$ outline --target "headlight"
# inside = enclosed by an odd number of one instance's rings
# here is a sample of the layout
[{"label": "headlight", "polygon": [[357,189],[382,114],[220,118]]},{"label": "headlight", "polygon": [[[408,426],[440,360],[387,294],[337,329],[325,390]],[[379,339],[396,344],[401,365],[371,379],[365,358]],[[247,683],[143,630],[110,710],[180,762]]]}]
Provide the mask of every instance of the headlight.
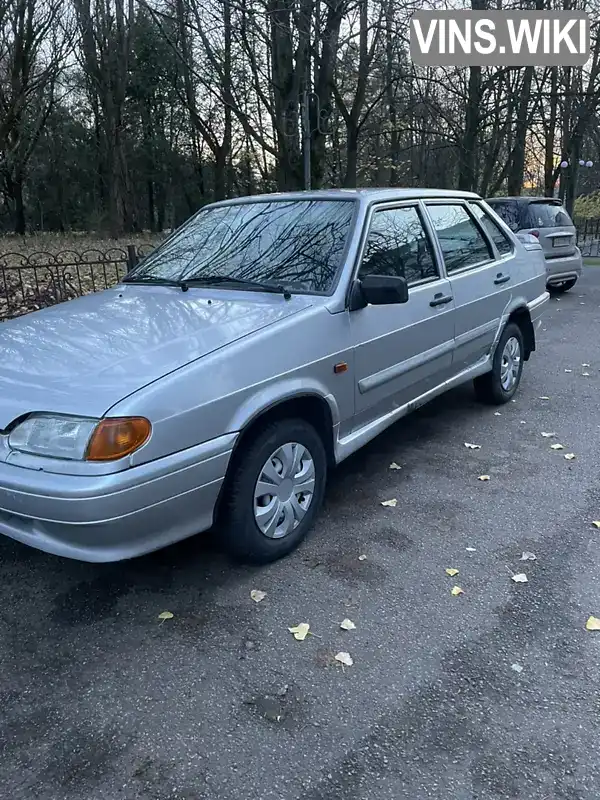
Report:
[{"label": "headlight", "polygon": [[133,452],[146,442],[151,432],[151,424],[144,418],[107,418],[102,420],[38,413],[28,417],[10,433],[8,442],[10,448],[26,453],[69,460],[110,461],[123,457]]}]

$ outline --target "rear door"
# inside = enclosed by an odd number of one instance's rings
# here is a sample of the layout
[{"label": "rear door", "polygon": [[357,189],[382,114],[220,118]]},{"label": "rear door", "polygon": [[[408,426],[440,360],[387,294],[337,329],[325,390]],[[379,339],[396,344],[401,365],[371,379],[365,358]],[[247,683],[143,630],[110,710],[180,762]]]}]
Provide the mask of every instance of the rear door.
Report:
[{"label": "rear door", "polygon": [[521,222],[521,232],[530,233],[538,237],[546,259],[560,258],[576,254],[576,228],[560,201],[549,198],[541,200],[535,200],[523,204],[523,216]]},{"label": "rear door", "polygon": [[424,223],[423,209],[417,201],[380,207],[373,210],[358,276],[373,274],[404,276],[409,286],[409,300],[406,304],[370,306],[348,313],[355,351],[356,399],[355,427],[359,427],[386,414],[441,383],[451,375],[454,340],[454,306],[449,281],[443,277],[429,231]]},{"label": "rear door", "polygon": [[427,201],[426,206],[450,283],[455,305],[455,347],[453,371],[458,373],[480,361],[490,352],[511,292],[513,244],[479,204],[445,200],[441,201]]}]

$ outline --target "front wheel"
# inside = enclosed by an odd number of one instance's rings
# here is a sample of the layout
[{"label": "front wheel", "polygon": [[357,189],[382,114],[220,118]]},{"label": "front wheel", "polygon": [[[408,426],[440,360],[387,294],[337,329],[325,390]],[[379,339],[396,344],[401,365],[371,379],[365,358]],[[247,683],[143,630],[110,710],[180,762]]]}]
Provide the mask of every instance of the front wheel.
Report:
[{"label": "front wheel", "polygon": [[237,559],[252,563],[267,563],[283,557],[297,547],[310,530],[322,504],[326,482],[327,462],[325,448],[321,438],[313,426],[301,419],[285,419],[273,422],[252,438],[237,457],[225,486],[223,535],[227,551]]},{"label": "front wheel", "polygon": [[497,405],[507,403],[514,395],[519,385],[523,367],[524,347],[523,336],[520,328],[515,322],[509,322],[502,333],[494,354],[491,371],[475,379],[474,383],[476,394],[479,400],[486,403]]}]

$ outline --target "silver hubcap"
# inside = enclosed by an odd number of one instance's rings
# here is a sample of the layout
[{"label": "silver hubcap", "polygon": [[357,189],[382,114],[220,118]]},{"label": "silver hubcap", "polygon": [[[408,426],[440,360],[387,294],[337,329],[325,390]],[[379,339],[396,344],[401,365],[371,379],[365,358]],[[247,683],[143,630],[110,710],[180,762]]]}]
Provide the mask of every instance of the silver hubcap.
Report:
[{"label": "silver hubcap", "polygon": [[505,344],[502,355],[500,380],[503,390],[508,392],[513,389],[518,379],[521,360],[521,354],[519,341],[514,337],[510,337]]},{"label": "silver hubcap", "polygon": [[269,458],[261,470],[254,492],[254,511],[256,523],[263,534],[271,538],[281,538],[289,534],[298,526],[305,515],[312,501],[315,485],[315,469],[312,456],[306,447],[298,443],[287,443],[278,448]]}]

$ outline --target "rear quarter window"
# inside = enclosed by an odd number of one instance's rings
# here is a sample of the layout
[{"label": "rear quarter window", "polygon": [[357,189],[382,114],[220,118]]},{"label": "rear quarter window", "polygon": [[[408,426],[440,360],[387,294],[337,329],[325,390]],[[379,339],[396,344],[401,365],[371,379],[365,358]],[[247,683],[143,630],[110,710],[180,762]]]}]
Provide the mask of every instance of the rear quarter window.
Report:
[{"label": "rear quarter window", "polygon": [[519,211],[517,202],[508,200],[506,201],[495,201],[491,199],[487,201],[497,215],[505,222],[512,231],[518,231],[521,227],[519,216]]},{"label": "rear quarter window", "polygon": [[477,203],[471,203],[470,207],[473,214],[484,229],[489,237],[495,244],[499,255],[507,255],[513,251],[513,245],[508,236],[498,226],[495,220]]},{"label": "rear quarter window", "polygon": [[555,203],[536,202],[528,204],[525,216],[525,228],[552,228],[557,227],[572,226],[573,222],[562,205]]}]

